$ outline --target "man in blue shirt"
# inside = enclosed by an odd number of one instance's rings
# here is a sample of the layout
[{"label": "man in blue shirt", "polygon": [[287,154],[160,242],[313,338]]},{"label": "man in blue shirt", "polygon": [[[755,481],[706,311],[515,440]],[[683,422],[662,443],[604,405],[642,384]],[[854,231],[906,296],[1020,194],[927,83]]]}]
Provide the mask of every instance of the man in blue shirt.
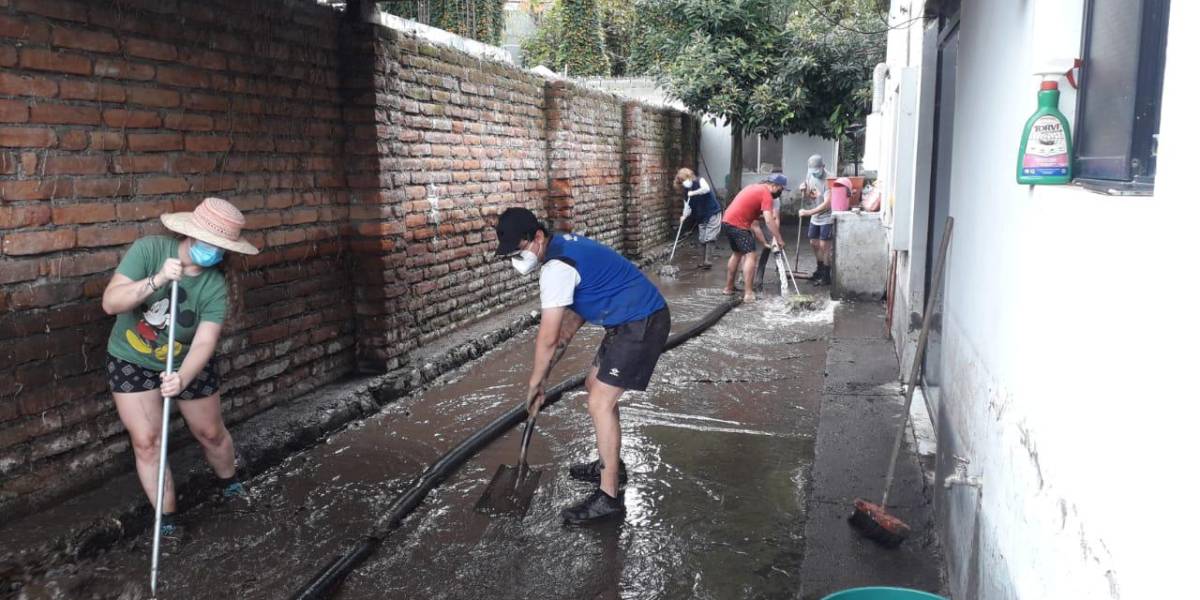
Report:
[{"label": "man in blue shirt", "polygon": [[583,524],[624,514],[624,505],[618,486],[626,477],[619,455],[621,438],[617,402],[626,389],[645,391],[670,332],[670,315],[664,298],[636,266],[607,246],[575,234],[552,234],[529,209],[511,208],[501,214],[496,229],[498,239],[497,256],[509,257],[518,274],[527,275],[540,265],[539,288],[542,309],[527,397],[529,411],[536,414],[544,401],[545,383],[550,370],[562,355],[573,336],[585,321],[607,328],[586,382],[588,408],[596,431],[599,460],[569,468],[571,477],[598,483],[599,487],[581,502],[561,512],[566,523]]}]

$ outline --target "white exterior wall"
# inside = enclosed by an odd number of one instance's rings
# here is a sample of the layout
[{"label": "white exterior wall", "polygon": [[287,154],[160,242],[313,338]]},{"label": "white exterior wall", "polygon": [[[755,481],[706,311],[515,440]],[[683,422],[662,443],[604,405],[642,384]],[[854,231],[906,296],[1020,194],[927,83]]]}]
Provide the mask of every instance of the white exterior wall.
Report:
[{"label": "white exterior wall", "polygon": [[[950,212],[956,221],[945,283],[941,362],[944,381],[938,418],[939,482],[956,456],[969,460],[967,473],[983,478],[982,489],[937,487],[935,496],[953,597],[997,599],[1147,599],[1195,595],[1188,557],[1195,556],[1196,520],[1169,509],[1174,502],[1191,507],[1197,450],[1191,442],[1200,393],[1192,380],[1198,352],[1189,344],[1200,338],[1196,295],[1195,192],[1189,178],[1200,129],[1194,106],[1194,67],[1199,55],[1200,3],[1176,1],[1171,6],[1156,188],[1152,197],[1107,196],[1072,186],[1021,186],[1015,183],[1015,162],[1023,124],[1036,107],[1038,77],[1031,75],[1049,58],[1072,58],[1080,52],[1084,0],[963,0],[960,24]],[[901,349],[908,346],[908,307],[922,305],[923,276],[924,257],[900,252],[894,331]],[[923,44],[923,23],[889,36],[889,65],[919,67],[923,84],[937,67]],[[928,132],[918,135],[913,159],[894,168],[909,170],[915,183],[929,178]],[[889,188],[888,195],[914,215],[923,214],[927,195]],[[911,220],[911,251],[923,251],[926,234],[920,216]],[[1075,95],[1064,81],[1060,108],[1074,121]],[[930,109],[932,86],[922,85],[916,103]],[[893,17],[903,7],[919,1],[894,0]]]},{"label": "white exterior wall", "polygon": [[[813,154],[821,154],[825,160],[828,169],[832,174],[837,163],[837,141],[800,134],[793,134],[782,137],[782,170],[792,183],[788,187],[793,187],[805,178],[807,167],[807,160]],[[725,179],[728,174],[731,149],[731,129],[728,125],[711,123],[706,120],[701,130],[701,152],[710,172],[706,176],[702,167],[702,173],[716,188],[723,188]],[[743,172],[743,186],[766,177],[762,174]],[[724,198],[727,203],[732,198]]]}]

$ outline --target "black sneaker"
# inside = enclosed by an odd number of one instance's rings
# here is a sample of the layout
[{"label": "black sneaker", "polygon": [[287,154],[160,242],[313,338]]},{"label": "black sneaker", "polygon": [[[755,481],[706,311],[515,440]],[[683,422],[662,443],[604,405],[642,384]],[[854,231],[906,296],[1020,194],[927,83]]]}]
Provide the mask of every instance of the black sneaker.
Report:
[{"label": "black sneaker", "polygon": [[589,496],[579,503],[560,512],[565,523],[579,525],[593,523],[616,517],[623,517],[625,510],[623,500],[619,498],[613,498],[597,487]]},{"label": "black sneaker", "polygon": [[[599,484],[601,477],[601,473],[602,467],[599,459],[592,462],[573,465],[569,468],[569,474],[571,478],[578,480]],[[619,483],[623,484],[627,482],[627,469],[622,459],[619,463],[618,473]]]}]

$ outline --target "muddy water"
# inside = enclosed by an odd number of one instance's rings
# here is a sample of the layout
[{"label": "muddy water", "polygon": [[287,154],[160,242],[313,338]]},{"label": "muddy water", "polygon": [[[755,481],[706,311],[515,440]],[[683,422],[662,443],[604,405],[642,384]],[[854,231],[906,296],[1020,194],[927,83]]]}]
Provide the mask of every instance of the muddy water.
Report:
[{"label": "muddy water", "polygon": [[[807,485],[832,308],[794,316],[777,294],[734,310],[709,331],[664,356],[647,393],[628,392],[622,399],[623,457],[631,473],[624,493],[628,514],[622,523],[582,528],[562,526],[558,511],[590,492],[589,485],[566,477],[567,465],[595,458],[594,439],[581,392],[570,393],[540,417],[528,460],[544,475],[525,519],[479,515],[472,508],[497,467],[517,459],[519,428],[483,451],[431,495],[342,586],[338,598],[738,598],[789,597],[797,592]],[[250,482],[250,501],[203,506],[186,515],[187,541],[162,561],[161,598],[288,598],[327,561],[360,537],[406,484],[451,446],[523,398],[533,332],[526,332],[414,397],[330,436],[326,443],[295,455]],[[148,566],[145,543],[131,543],[31,587],[28,597],[139,597]],[[670,303],[676,332],[724,301],[718,290],[724,269],[695,270],[695,250],[684,246],[675,260],[684,268],[677,279],[657,281]],[[588,367],[603,331],[590,326],[581,331],[553,378],[560,379]],[[766,289],[780,289],[772,276]]]}]

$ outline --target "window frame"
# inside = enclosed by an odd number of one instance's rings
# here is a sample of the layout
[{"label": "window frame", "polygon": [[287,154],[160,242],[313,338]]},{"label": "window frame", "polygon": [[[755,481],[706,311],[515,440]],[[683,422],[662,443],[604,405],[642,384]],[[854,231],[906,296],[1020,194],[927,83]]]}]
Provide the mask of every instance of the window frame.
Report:
[{"label": "window frame", "polygon": [[[1136,88],[1133,110],[1135,120],[1129,137],[1130,179],[1107,179],[1081,174],[1079,151],[1087,134],[1087,123],[1083,121],[1087,99],[1086,87],[1090,46],[1092,42],[1095,0],[1086,0],[1080,54],[1083,58],[1076,98],[1076,123],[1073,142],[1075,152],[1073,170],[1073,183],[1090,190],[1111,195],[1152,195],[1157,169],[1157,138],[1161,123],[1161,109],[1165,62],[1165,55],[1171,0],[1134,0],[1143,2],[1142,20],[1139,31]],[[1149,111],[1153,112],[1154,125],[1152,131],[1146,126],[1139,127],[1136,120]]]}]

